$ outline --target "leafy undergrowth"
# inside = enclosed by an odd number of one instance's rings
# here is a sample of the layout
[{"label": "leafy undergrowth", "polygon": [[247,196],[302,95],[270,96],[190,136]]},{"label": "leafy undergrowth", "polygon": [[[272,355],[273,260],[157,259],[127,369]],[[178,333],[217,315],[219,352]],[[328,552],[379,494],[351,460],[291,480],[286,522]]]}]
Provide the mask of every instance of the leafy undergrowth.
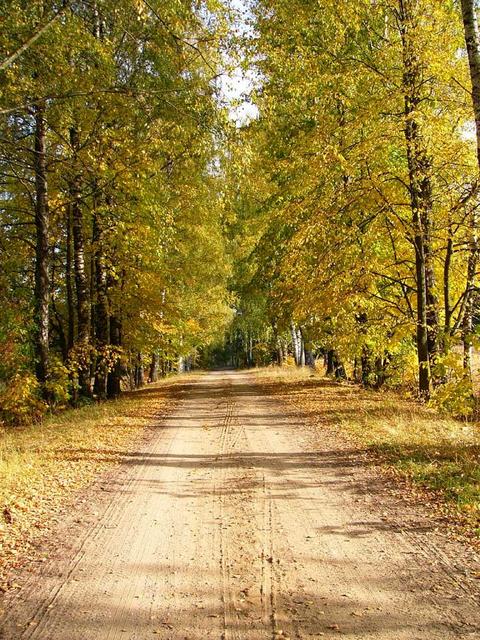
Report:
[{"label": "leafy undergrowth", "polygon": [[440,415],[434,410],[402,397],[394,392],[378,392],[360,389],[356,384],[338,383],[308,369],[297,369],[289,367],[264,369],[257,372],[258,377],[271,393],[280,393],[306,411],[310,419],[321,428],[339,429],[364,450],[373,454],[390,469],[411,481],[431,490],[431,495],[441,498],[445,505],[445,511],[467,527],[469,531],[480,537],[480,426],[476,423],[465,423]]},{"label": "leafy undergrowth", "polygon": [[0,433],[0,589],[4,591],[12,586],[7,580],[10,570],[35,553],[34,541],[46,533],[59,517],[60,511],[77,492],[88,485],[100,474],[119,462],[145,433],[145,428],[154,425],[160,416],[174,406],[176,396],[188,378],[184,375],[164,380],[140,390],[126,394],[118,400],[67,411],[49,418],[40,424],[22,427],[3,429]]}]

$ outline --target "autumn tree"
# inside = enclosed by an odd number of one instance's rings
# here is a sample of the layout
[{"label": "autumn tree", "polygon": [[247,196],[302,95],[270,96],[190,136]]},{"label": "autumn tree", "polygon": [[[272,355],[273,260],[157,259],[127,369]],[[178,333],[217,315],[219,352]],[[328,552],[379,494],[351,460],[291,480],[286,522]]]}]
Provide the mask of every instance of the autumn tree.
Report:
[{"label": "autumn tree", "polygon": [[[465,57],[459,54],[463,41],[462,27],[454,4],[417,1],[359,2],[340,5],[326,1],[316,5],[262,2],[255,5],[255,36],[244,43],[257,69],[261,89],[254,96],[261,117],[245,127],[239,138],[239,162],[249,176],[242,194],[231,204],[238,212],[255,192],[256,203],[249,212],[259,233],[253,237],[251,283],[262,283],[266,302],[264,324],[281,326],[293,352],[299,331],[310,350],[325,355],[331,371],[343,371],[366,384],[400,383],[410,378],[413,357],[417,358],[417,382],[421,396],[428,397],[434,385],[441,387],[455,377],[452,348],[461,338],[467,310],[470,220],[478,205],[472,143],[467,135],[470,117],[468,99],[464,89],[468,71]],[[242,292],[259,291],[242,285]]]},{"label": "autumn tree", "polygon": [[[222,200],[215,171],[224,116],[215,96],[215,79],[220,63],[218,42],[224,22],[222,7],[211,3],[200,8],[183,1],[169,7],[156,2],[10,2],[1,9],[4,28],[0,37],[1,115],[2,236],[0,261],[11,289],[5,293],[5,302],[29,328],[27,333],[6,334],[5,340],[25,343],[24,379],[35,369],[39,392],[50,403],[116,396],[124,385],[141,383],[143,363],[161,356],[172,366],[181,357],[194,357],[197,348],[220,330],[229,317],[228,294],[224,285],[229,262],[223,251]],[[15,393],[12,374],[5,372],[1,388],[6,395]],[[11,251],[19,251],[17,261],[10,258]],[[31,385],[34,402],[37,384]],[[21,268],[17,277],[10,270]]]}]

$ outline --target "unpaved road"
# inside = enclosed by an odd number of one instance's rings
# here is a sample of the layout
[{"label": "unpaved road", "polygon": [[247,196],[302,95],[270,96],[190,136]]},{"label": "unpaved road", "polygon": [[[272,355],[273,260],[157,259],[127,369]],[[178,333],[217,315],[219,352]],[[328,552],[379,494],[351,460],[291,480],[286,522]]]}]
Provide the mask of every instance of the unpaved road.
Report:
[{"label": "unpaved road", "polygon": [[409,510],[382,490],[372,471],[359,466],[353,452],[312,430],[292,408],[264,394],[247,373],[216,372],[203,376],[188,389],[175,412],[157,426],[143,449],[129,454],[121,468],[103,482],[52,537],[48,560],[31,569],[20,590],[6,599],[0,636],[4,640],[125,640],[161,638],[165,640],[327,638],[415,639],[480,638],[479,581],[472,577],[474,556],[458,543],[448,543],[419,512]]}]

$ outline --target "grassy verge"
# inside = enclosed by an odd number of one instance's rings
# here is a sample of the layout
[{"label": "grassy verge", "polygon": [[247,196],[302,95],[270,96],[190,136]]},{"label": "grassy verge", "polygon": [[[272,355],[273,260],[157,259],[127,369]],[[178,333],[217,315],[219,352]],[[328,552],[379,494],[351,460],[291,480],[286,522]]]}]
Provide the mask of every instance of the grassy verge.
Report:
[{"label": "grassy verge", "polygon": [[42,424],[0,430],[0,590],[4,591],[10,587],[7,577],[11,569],[34,553],[34,541],[47,531],[61,509],[77,491],[87,486],[100,474],[120,461],[145,432],[145,427],[153,425],[166,410],[173,406],[176,394],[188,377],[181,376],[164,380],[141,390],[127,394],[118,400],[67,411],[46,419]]},{"label": "grassy verge", "polygon": [[311,420],[321,428],[339,429],[365,449],[371,452],[391,469],[413,481],[436,492],[450,507],[451,514],[461,520],[480,537],[480,425],[473,423],[465,423],[440,415],[432,409],[420,405],[393,392],[378,392],[362,389],[354,385],[337,383],[307,369],[277,368],[260,370],[257,374],[260,380],[274,392],[276,387],[288,399],[306,410]]}]

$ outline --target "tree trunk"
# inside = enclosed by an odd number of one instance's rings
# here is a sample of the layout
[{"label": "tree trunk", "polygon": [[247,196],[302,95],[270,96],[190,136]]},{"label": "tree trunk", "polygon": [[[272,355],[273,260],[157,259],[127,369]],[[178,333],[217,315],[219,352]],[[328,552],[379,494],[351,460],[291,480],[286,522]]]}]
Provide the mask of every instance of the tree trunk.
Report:
[{"label": "tree trunk", "polygon": [[298,339],[298,335],[296,327],[294,323],[292,322],[290,326],[291,337],[292,341],[292,347],[295,363],[298,367],[300,363]]},{"label": "tree trunk", "polygon": [[[73,246],[72,215],[72,208],[70,203],[66,210],[66,269],[65,273],[66,283],[67,326],[67,344],[69,359],[72,357],[72,353],[75,343],[75,326],[76,322],[74,288]],[[69,369],[70,389],[70,401],[73,406],[77,406],[78,400],[78,371],[74,371],[70,365]]]},{"label": "tree trunk", "polygon": [[300,327],[299,329],[299,333],[301,337],[302,345],[303,361],[305,365],[315,370],[315,359],[312,347],[312,343],[309,339],[308,333]]},{"label": "tree trunk", "polygon": [[432,204],[432,191],[431,176],[432,162],[423,139],[418,113],[422,101],[423,71],[422,64],[417,53],[414,38],[417,22],[415,13],[417,9],[417,0],[399,0],[399,20],[403,51],[403,62],[404,66],[403,79],[405,110],[404,109],[405,132],[414,239],[417,293],[417,346],[419,370],[419,390],[422,397],[426,398],[430,396],[432,384],[431,367],[433,357],[437,351],[438,335],[438,321],[437,302],[434,291],[435,284],[430,243]]},{"label": "tree trunk", "polygon": [[305,356],[304,341],[302,332],[301,327],[297,327],[297,338],[298,352],[299,350],[298,357],[298,363],[301,367],[305,366]]},{"label": "tree trunk", "polygon": [[253,347],[253,339],[251,333],[249,333],[248,342],[248,364],[249,368],[254,366]]},{"label": "tree trunk", "polygon": [[386,371],[390,360],[390,355],[386,351],[383,357],[379,356],[375,359],[375,388],[379,389],[385,384],[387,377]]},{"label": "tree trunk", "polygon": [[335,373],[335,369],[336,355],[334,350],[328,350],[327,354],[326,355],[326,375],[334,375]]},{"label": "tree trunk", "polygon": [[177,367],[178,373],[184,373],[185,371],[185,361],[183,356],[179,356],[177,362]]},{"label": "tree trunk", "polygon": [[309,343],[305,343],[305,347],[304,351],[305,355],[305,362],[306,366],[311,367],[309,368],[315,369],[315,357],[313,351],[311,347],[311,343],[307,342]]},{"label": "tree trunk", "polygon": [[144,385],[144,375],[143,356],[140,351],[137,355],[135,366],[135,377],[134,375],[135,388],[142,388]]},{"label": "tree trunk", "polygon": [[51,311],[54,312],[50,314],[51,324],[51,329],[56,331],[58,338],[59,345],[62,355],[62,359],[63,363],[67,363],[68,359],[68,354],[67,337],[65,333],[63,318],[56,304],[55,293],[57,289],[55,261],[51,260],[51,273],[49,281],[50,283],[50,297]]},{"label": "tree trunk", "polygon": [[360,383],[362,382],[362,367],[360,366],[361,362],[361,358],[356,357],[354,358],[353,373],[353,378],[355,382]]},{"label": "tree trunk", "polygon": [[293,352],[296,366],[305,366],[305,359],[304,344],[302,335],[301,328],[296,326],[292,321],[290,328],[291,332]]},{"label": "tree trunk", "polygon": [[283,366],[284,360],[284,351],[282,342],[281,338],[277,336],[276,343],[277,362],[279,366]]},{"label": "tree trunk", "polygon": [[[80,202],[81,195],[80,184],[80,177],[77,173],[72,180],[70,186],[70,193],[72,201],[72,222],[74,257],[74,268],[76,292],[78,325],[77,342],[79,362],[79,382],[82,394],[86,396],[91,396],[90,367],[90,305],[88,287],[88,279],[85,264],[85,246],[82,209]],[[79,145],[78,130],[74,127],[70,128],[70,141],[74,157],[74,162]]]},{"label": "tree trunk", "polygon": [[370,348],[365,344],[362,349],[361,362],[361,379],[364,386],[368,387],[373,385],[372,375],[373,371],[372,366],[372,353]]},{"label": "tree trunk", "polygon": [[[113,367],[109,370],[107,378],[107,398],[116,398],[120,395],[121,389],[122,364],[119,354],[117,354],[114,363]],[[122,344],[122,332],[121,319],[116,315],[111,315],[110,320],[110,344],[114,347],[120,348]]]},{"label": "tree trunk", "polygon": [[337,354],[336,353],[335,360],[335,378],[339,380],[342,379],[342,380],[346,379],[346,372],[344,366],[342,362],[339,358]]},{"label": "tree trunk", "polygon": [[445,316],[444,335],[442,349],[444,354],[448,353],[450,345],[451,328],[452,312],[450,300],[450,274],[453,251],[453,233],[451,220],[449,220],[448,237],[444,262],[443,275],[444,314]]},{"label": "tree trunk", "polygon": [[151,354],[151,358],[149,374],[149,382],[155,382],[158,380],[159,360],[159,353],[155,352]]},{"label": "tree trunk", "polygon": [[[373,382],[372,377],[373,370],[372,365],[372,349],[367,345],[368,335],[368,316],[366,312],[363,311],[356,314],[356,321],[359,326],[359,333],[362,339],[363,344],[360,359],[360,369],[358,373],[359,380],[365,387],[372,386]],[[358,363],[356,363],[355,367],[358,367]]]},{"label": "tree trunk", "polygon": [[[476,225],[474,222],[470,230],[471,234],[470,245],[470,250],[467,269],[467,279],[465,309],[462,328],[462,338],[464,350],[463,357],[463,364],[466,376],[472,377],[473,336],[474,334],[474,326],[473,321],[477,297],[475,290],[475,284],[478,259],[478,244],[476,232]],[[476,217],[476,213],[472,213],[472,217]]]},{"label": "tree trunk", "polygon": [[93,226],[94,256],[95,282],[96,299],[95,306],[95,334],[97,354],[97,360],[95,374],[95,393],[99,399],[105,399],[107,395],[107,381],[109,361],[108,347],[109,343],[109,310],[107,286],[107,278],[106,261],[103,248],[103,236],[99,222],[96,215],[94,215]]},{"label": "tree trunk", "polygon": [[[480,35],[475,0],[461,0],[462,18],[464,27],[465,39],[468,57],[472,90],[471,94],[476,130],[477,161],[480,170]],[[468,260],[465,313],[462,330],[462,335],[464,346],[464,367],[467,374],[471,376],[473,320],[476,296],[475,294],[476,274],[478,262],[478,222],[476,210],[474,207],[470,219],[469,259]]]},{"label": "tree trunk", "polygon": [[74,294],[73,271],[73,259],[72,236],[72,221],[71,206],[69,205],[66,211],[66,227],[67,231],[66,236],[66,269],[65,273],[66,281],[66,285],[67,321],[67,341],[68,351],[70,352],[74,345],[75,337],[75,317]]},{"label": "tree trunk", "polygon": [[35,197],[35,227],[36,231],[35,250],[35,290],[34,294],[35,334],[34,343],[36,362],[36,376],[41,386],[44,397],[48,400],[48,393],[44,390],[48,375],[49,341],[49,248],[48,240],[49,222],[46,158],[46,139],[44,105],[39,102],[34,105],[35,132],[34,145]]},{"label": "tree trunk", "polygon": [[328,350],[326,357],[326,367],[327,365],[326,375],[333,376],[337,379],[346,379],[346,374],[345,369],[336,351],[334,350]]},{"label": "tree trunk", "polygon": [[472,89],[471,96],[476,128],[477,154],[478,163],[480,168],[480,35],[475,4],[475,0],[461,0],[462,15],[469,66]]},{"label": "tree trunk", "polygon": [[167,375],[167,355],[165,351],[163,351],[161,358],[161,376],[164,377]]}]

